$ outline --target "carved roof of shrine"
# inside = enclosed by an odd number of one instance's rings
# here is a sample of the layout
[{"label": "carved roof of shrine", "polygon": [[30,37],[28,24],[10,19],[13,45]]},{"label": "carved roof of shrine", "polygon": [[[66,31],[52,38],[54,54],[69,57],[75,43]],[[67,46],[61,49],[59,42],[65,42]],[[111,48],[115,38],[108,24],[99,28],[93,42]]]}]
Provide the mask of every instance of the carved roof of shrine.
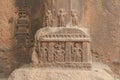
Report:
[{"label": "carved roof of shrine", "polygon": [[35,37],[36,40],[39,41],[90,41],[90,36],[87,29],[83,28],[75,27],[44,27],[46,28],[39,29],[36,34]]}]

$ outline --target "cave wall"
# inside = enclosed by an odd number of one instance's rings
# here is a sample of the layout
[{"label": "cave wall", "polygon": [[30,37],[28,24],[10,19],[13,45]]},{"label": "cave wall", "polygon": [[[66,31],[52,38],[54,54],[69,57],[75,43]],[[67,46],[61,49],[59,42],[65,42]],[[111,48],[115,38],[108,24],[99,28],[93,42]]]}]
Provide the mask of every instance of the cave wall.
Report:
[{"label": "cave wall", "polygon": [[[110,61],[119,61],[120,53],[120,36],[119,38],[120,30],[119,32],[120,28],[120,0],[83,0],[83,5],[84,9],[82,13],[82,18],[80,23],[84,26],[90,29],[91,36],[92,40],[92,51],[104,56],[105,58],[108,57],[112,60]],[[0,8],[0,72],[4,72],[6,73],[11,71],[18,66],[18,63],[22,63],[16,60],[16,56],[19,54],[16,54],[17,49],[14,49],[15,45],[15,41],[14,30],[16,21],[17,13],[17,7],[22,4],[21,1],[23,0],[1,0],[0,3],[1,7]],[[46,1],[48,5],[50,2],[50,0],[25,0],[29,2],[30,1],[29,5],[31,5],[31,36],[34,40],[34,35],[37,30],[42,27],[42,24],[44,13],[45,8],[44,1]],[[25,58],[24,60],[26,61]]]},{"label": "cave wall", "polygon": [[15,63],[14,60],[15,59],[14,56],[13,46],[14,42],[14,29],[15,25],[14,27],[15,12],[16,10],[14,4],[14,0],[1,0],[0,3],[0,7],[1,5],[0,10],[0,72],[6,72],[6,73],[11,71],[13,68],[13,64]]},{"label": "cave wall", "polygon": [[106,0],[83,0],[85,1],[84,4],[85,4],[84,11],[83,25],[88,26],[86,27],[90,28],[91,32],[92,42],[92,47],[93,51],[99,53],[99,54],[104,56],[105,58],[109,57],[111,60],[111,61],[115,62],[119,62],[120,61],[119,57],[120,59],[120,40],[119,42],[120,38],[120,30],[119,32],[120,28],[120,0],[108,0],[110,1]]}]

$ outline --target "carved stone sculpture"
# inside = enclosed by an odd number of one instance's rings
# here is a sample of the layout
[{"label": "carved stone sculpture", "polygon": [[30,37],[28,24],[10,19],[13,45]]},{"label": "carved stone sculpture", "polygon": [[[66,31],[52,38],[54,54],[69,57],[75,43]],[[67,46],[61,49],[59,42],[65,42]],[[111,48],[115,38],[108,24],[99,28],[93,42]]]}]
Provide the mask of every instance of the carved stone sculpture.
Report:
[{"label": "carved stone sculpture", "polygon": [[71,13],[72,25],[73,26],[78,26],[78,15],[76,10],[72,10]]},{"label": "carved stone sculpture", "polygon": [[[36,33],[35,44],[36,44],[35,47],[32,58],[33,59],[33,63],[35,63],[35,65],[39,65],[41,67],[64,67],[81,68],[85,68],[90,69],[91,67],[91,61],[90,63],[91,58],[89,58],[90,53],[90,49],[89,45],[90,39],[88,35],[88,34],[81,29],[77,27],[68,27],[70,28],[64,27],[46,27],[41,29]],[[48,31],[51,33],[46,33]],[[74,33],[71,32],[75,31],[74,32]],[[83,51],[86,50],[88,51]],[[57,31],[54,31],[55,30]]]},{"label": "carved stone sculpture", "polygon": [[58,13],[58,17],[57,15],[58,19],[58,27],[65,27],[66,25],[65,21],[66,13],[64,10],[65,9],[60,9]]},{"label": "carved stone sculpture", "polygon": [[81,48],[79,43],[75,43],[73,48],[72,51],[73,56],[72,54],[73,60],[75,62],[82,62],[82,56],[83,52],[82,48]]},{"label": "carved stone sculpture", "polygon": [[53,19],[51,10],[49,10],[46,12],[45,19],[44,26],[49,27],[51,27],[53,23]]},{"label": "carved stone sculpture", "polygon": [[57,43],[55,46],[55,61],[60,62],[64,62],[64,59],[65,55],[64,57],[65,52],[63,48],[64,46],[63,47],[62,43]]}]

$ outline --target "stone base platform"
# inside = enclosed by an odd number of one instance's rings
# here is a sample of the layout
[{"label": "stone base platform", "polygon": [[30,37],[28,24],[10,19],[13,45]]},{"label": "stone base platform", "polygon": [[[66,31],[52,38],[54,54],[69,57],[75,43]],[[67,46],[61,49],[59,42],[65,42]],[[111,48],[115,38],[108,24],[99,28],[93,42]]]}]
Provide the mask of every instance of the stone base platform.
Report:
[{"label": "stone base platform", "polygon": [[49,63],[39,64],[36,66],[43,68],[52,68],[53,66],[59,68],[63,68],[61,69],[65,68],[78,69],[87,70],[91,70],[92,66],[91,63],[85,62],[87,63],[81,62],[82,63],[78,62],[62,62],[56,63],[58,62],[54,63]]},{"label": "stone base platform", "polygon": [[98,69],[90,70],[86,70],[74,69],[70,69],[54,68],[36,68],[28,67],[30,68],[26,67],[28,68],[23,68],[17,69],[11,74],[8,80],[114,80],[113,76],[108,73],[109,71],[106,72],[106,70],[98,70],[100,69],[96,70]]}]

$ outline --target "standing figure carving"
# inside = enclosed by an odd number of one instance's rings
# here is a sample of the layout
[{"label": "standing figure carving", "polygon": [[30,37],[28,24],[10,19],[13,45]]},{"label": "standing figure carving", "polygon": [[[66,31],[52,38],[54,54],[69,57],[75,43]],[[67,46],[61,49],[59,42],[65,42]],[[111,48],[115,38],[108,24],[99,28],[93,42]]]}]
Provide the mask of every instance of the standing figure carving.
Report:
[{"label": "standing figure carving", "polygon": [[48,27],[52,27],[53,21],[53,16],[51,10],[48,10],[45,15],[45,19],[44,26]]},{"label": "standing figure carving", "polygon": [[55,56],[55,61],[60,62],[64,62],[64,56],[65,58],[64,54],[65,55],[64,45],[62,43],[60,44],[57,43],[55,46],[55,52],[54,56],[55,54],[54,58]]},{"label": "standing figure carving", "polygon": [[76,10],[72,10],[71,13],[72,26],[78,26],[78,15]]},{"label": "standing figure carving", "polygon": [[75,43],[75,45],[72,50],[73,61],[76,62],[82,62],[82,56],[83,52],[81,48],[79,43]]},{"label": "standing figure carving", "polygon": [[58,27],[65,27],[67,25],[65,24],[66,22],[65,23],[66,11],[65,13],[64,9],[60,9],[58,13],[58,17],[57,15],[58,19]]}]

